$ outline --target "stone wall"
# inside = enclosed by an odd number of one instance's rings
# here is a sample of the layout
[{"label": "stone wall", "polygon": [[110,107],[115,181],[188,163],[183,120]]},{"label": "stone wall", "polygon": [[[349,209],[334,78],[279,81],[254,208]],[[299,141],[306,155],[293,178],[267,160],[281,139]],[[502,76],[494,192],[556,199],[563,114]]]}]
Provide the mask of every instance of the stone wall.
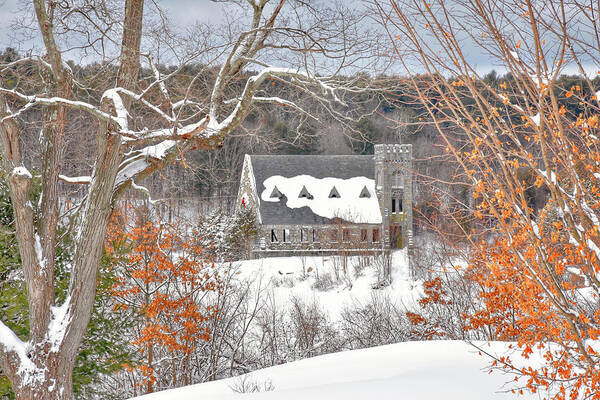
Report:
[{"label": "stone wall", "polygon": [[[259,235],[252,250],[257,254],[272,253],[305,254],[330,253],[342,253],[347,252],[359,254],[363,252],[370,252],[382,250],[382,243],[381,226],[377,224],[348,224],[338,223],[327,225],[260,225],[259,230]],[[373,241],[373,230],[378,231],[378,241]],[[271,241],[273,230],[277,236],[277,241]],[[366,230],[366,241],[363,235]],[[286,231],[286,236],[284,241],[284,231]]]}]

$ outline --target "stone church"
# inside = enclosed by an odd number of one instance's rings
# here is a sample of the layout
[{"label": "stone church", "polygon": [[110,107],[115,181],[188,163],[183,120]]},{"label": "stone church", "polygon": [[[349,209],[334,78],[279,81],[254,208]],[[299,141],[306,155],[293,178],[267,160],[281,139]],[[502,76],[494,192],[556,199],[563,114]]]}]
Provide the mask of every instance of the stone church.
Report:
[{"label": "stone church", "polygon": [[408,144],[383,145],[375,145],[375,155],[245,155],[237,201],[237,207],[255,211],[259,234],[252,250],[254,258],[269,255],[305,255],[328,254],[370,254],[412,245],[412,147]]}]

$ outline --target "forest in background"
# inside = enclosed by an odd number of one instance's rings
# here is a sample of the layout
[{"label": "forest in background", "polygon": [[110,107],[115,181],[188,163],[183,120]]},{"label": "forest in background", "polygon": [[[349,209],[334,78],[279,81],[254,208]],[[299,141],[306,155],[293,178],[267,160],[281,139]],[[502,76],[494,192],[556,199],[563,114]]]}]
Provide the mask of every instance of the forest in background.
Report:
[{"label": "forest in background", "polygon": [[[373,145],[381,143],[405,143],[413,145],[415,188],[416,234],[425,228],[453,232],[460,236],[464,234],[461,224],[470,224],[474,218],[468,210],[472,204],[470,185],[462,183],[460,166],[446,150],[446,146],[409,80],[403,77],[360,74],[346,79],[354,81],[371,81],[371,90],[346,97],[347,107],[352,109],[351,117],[341,117],[320,106],[312,95],[294,90],[274,79],[270,84],[276,92],[282,91],[311,114],[305,114],[284,105],[258,104],[240,127],[227,137],[220,147],[211,152],[193,151],[182,153],[180,159],[145,181],[153,200],[162,200],[174,212],[191,208],[203,213],[219,209],[231,213],[234,208],[244,154],[373,154]],[[92,165],[86,162],[96,150],[88,137],[95,129],[94,122],[82,112],[70,111],[63,172],[70,176],[89,175]],[[179,68],[158,65],[163,74],[176,73],[169,83],[174,91],[187,89],[191,80],[198,74],[202,77],[192,84],[193,96],[200,98],[209,95],[218,67],[206,68],[199,65],[186,65]],[[99,97],[108,83],[116,78],[117,69],[111,68],[115,76],[105,74],[110,67],[93,64],[81,66],[69,61],[75,77],[85,83],[86,90],[75,91],[73,98],[83,100]],[[33,111],[21,119],[24,129],[24,156],[33,168],[39,168],[39,148],[35,143],[41,125],[41,113]],[[556,92],[571,116],[582,114],[581,101],[565,95],[572,87],[581,87],[583,97],[593,96],[579,75],[563,75],[557,81]],[[33,83],[26,76],[33,79],[37,71],[32,60],[30,65],[19,65],[3,71],[8,88],[22,88]],[[500,75],[493,70],[483,77],[483,83],[494,89],[516,86],[512,74]],[[447,122],[442,125],[456,143],[467,151],[469,147],[455,125]],[[20,57],[14,49],[7,48],[0,55],[0,63],[10,63]],[[63,184],[65,199],[81,197],[75,185]],[[149,113],[135,120],[139,127],[152,126],[156,117]],[[544,194],[532,186],[530,190],[531,202],[543,206]],[[251,72],[238,76],[236,91]],[[489,92],[490,104],[502,104]],[[423,88],[433,79],[423,76]],[[473,101],[464,95],[464,104],[468,107]],[[592,81],[599,85],[600,76]],[[517,114],[507,118],[521,119]],[[133,195],[144,196],[131,190]],[[142,70],[139,75],[150,73]]]}]

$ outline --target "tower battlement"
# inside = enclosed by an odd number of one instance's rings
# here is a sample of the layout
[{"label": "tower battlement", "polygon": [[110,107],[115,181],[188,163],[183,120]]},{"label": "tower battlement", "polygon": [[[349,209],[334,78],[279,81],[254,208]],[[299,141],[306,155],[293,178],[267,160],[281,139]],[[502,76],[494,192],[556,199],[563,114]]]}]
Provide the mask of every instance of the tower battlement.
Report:
[{"label": "tower battlement", "polygon": [[378,144],[374,146],[375,161],[387,160],[412,160],[412,144]]}]

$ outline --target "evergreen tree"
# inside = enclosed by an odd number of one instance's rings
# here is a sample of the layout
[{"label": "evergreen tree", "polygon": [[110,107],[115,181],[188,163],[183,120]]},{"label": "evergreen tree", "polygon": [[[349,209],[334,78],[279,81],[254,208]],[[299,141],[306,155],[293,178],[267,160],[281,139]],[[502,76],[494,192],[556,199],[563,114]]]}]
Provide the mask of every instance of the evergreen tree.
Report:
[{"label": "evergreen tree", "polygon": [[258,234],[258,230],[256,220],[256,215],[254,211],[248,208],[241,210],[234,217],[229,234],[227,235],[232,253],[236,259],[250,259],[251,255],[252,245]]}]

